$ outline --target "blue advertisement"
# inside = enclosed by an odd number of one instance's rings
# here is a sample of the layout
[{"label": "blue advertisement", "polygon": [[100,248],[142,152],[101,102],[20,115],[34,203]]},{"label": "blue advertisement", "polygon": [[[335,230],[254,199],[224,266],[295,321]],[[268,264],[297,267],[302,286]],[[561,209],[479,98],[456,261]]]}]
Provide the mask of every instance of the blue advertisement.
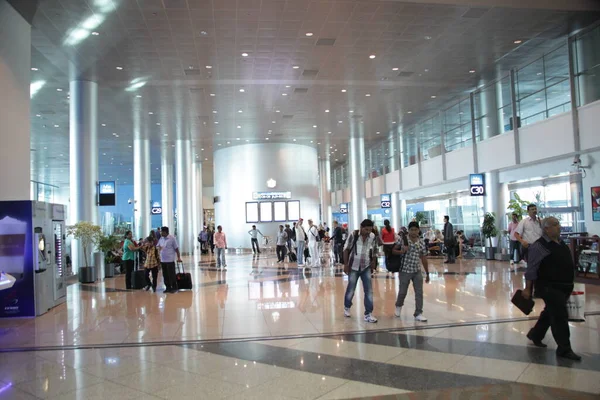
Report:
[{"label": "blue advertisement", "polygon": [[0,203],[0,318],[19,317],[35,317],[34,281],[33,252],[32,201],[5,201]]}]

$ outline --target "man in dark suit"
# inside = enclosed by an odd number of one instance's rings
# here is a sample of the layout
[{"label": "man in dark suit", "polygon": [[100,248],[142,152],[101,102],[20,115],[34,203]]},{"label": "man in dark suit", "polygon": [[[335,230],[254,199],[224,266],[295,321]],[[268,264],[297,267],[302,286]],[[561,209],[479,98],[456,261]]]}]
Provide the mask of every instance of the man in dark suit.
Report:
[{"label": "man in dark suit", "polygon": [[444,218],[444,223],[445,223],[443,232],[444,238],[444,245],[446,249],[447,253],[447,259],[443,262],[451,264],[455,263],[456,253],[456,239],[454,234],[453,225],[449,221],[449,217],[447,214]]}]

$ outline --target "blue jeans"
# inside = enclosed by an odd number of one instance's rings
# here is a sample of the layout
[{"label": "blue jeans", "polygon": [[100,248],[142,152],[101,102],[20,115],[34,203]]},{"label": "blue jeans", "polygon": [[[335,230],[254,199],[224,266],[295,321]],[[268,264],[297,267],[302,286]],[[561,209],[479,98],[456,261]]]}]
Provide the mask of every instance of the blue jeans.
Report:
[{"label": "blue jeans", "polygon": [[223,248],[216,248],[217,252],[217,267],[226,266],[225,251],[225,249]]},{"label": "blue jeans", "polygon": [[351,308],[352,304],[352,300],[354,296],[359,277],[361,278],[363,286],[364,296],[365,315],[371,314],[373,310],[373,292],[371,278],[371,269],[368,267],[361,271],[351,270],[348,280],[348,284],[345,295],[344,306],[347,308]]},{"label": "blue jeans", "polygon": [[297,262],[299,266],[304,264],[304,252],[305,242],[303,241],[297,241]]}]

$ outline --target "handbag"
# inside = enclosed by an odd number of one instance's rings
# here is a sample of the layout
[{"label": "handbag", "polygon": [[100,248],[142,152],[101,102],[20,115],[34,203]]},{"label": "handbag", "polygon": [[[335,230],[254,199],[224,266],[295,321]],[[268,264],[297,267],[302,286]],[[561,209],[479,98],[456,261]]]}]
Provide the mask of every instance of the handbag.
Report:
[{"label": "handbag", "polygon": [[567,302],[568,320],[575,322],[585,322],[584,310],[585,310],[585,284],[575,284],[571,294]]}]

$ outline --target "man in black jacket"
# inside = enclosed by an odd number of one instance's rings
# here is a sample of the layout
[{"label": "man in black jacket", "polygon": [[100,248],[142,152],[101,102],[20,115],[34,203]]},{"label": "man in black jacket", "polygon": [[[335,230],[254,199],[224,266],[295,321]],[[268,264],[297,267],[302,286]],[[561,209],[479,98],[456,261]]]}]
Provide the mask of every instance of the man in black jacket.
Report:
[{"label": "man in black jacket", "polygon": [[575,267],[569,247],[560,238],[560,223],[555,217],[548,217],[542,222],[543,236],[530,246],[529,251],[527,270],[525,274],[526,282],[526,287],[523,291],[524,298],[530,298],[534,287],[536,296],[544,300],[545,306],[536,324],[526,336],[538,347],[547,347],[542,341],[550,327],[558,347],[556,351],[557,356],[580,362],[581,357],[573,352],[570,342],[570,333],[568,323],[567,301],[571,295],[574,285]]},{"label": "man in black jacket", "polygon": [[338,222],[334,220],[333,225],[333,232],[331,238],[333,239],[332,244],[334,255],[334,261],[336,265],[341,263],[342,259],[342,254],[344,242],[343,237],[343,231]]},{"label": "man in black jacket", "polygon": [[443,262],[451,264],[455,263],[456,251],[456,239],[454,234],[453,225],[449,221],[449,217],[447,214],[444,218],[444,229],[443,233],[444,237],[444,245],[446,249],[447,253],[447,259]]}]

